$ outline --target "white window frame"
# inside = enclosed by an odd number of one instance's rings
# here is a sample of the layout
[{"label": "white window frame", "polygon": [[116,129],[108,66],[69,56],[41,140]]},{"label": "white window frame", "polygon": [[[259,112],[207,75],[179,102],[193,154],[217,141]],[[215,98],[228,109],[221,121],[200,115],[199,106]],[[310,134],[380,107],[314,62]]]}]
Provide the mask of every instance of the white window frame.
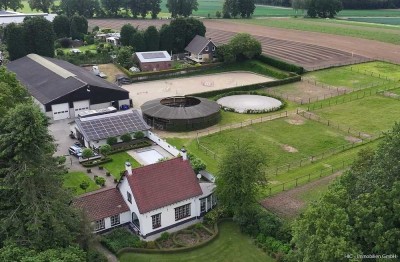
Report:
[{"label": "white window frame", "polygon": [[152,229],[160,228],[161,226],[161,213],[159,213],[151,216],[152,218]]},{"label": "white window frame", "polygon": [[95,231],[99,231],[100,230],[105,229],[105,222],[104,218],[96,221],[95,222]]},{"label": "white window frame", "polygon": [[191,216],[191,203],[189,203],[182,206],[175,208],[175,221],[178,221]]},{"label": "white window frame", "polygon": [[110,217],[111,225],[111,226],[115,226],[120,224],[120,214],[118,214]]}]

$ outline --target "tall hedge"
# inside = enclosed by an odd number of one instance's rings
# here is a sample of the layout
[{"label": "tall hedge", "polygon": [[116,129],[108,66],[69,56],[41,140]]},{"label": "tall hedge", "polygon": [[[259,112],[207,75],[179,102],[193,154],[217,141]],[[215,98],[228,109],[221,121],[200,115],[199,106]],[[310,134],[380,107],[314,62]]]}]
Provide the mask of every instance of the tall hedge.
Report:
[{"label": "tall hedge", "polygon": [[274,58],[263,55],[259,55],[257,59],[262,62],[277,68],[285,71],[292,72],[299,74],[303,74],[305,71],[303,67],[297,66]]}]

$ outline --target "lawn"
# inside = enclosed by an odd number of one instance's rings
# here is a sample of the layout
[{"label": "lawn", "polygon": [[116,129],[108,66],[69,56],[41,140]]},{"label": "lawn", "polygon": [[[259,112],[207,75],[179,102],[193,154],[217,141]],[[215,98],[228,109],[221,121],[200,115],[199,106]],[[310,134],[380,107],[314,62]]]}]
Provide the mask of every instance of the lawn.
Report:
[{"label": "lawn", "polygon": [[398,33],[398,29],[386,28],[387,29],[376,28],[367,24],[356,24],[337,22],[336,20],[328,21],[320,19],[290,18],[285,19],[279,18],[269,18],[267,19],[240,19],[234,20],[234,22],[241,23],[245,23],[264,26],[298,30],[331,34],[354,37],[384,42],[388,43],[397,44],[400,42],[400,34]]},{"label": "lawn", "polygon": [[85,191],[80,188],[80,184],[84,181],[85,181],[89,182],[89,186],[86,190],[86,192],[90,192],[98,189],[99,187],[100,186],[96,185],[94,181],[88,177],[85,173],[81,172],[70,172],[66,174],[65,173],[63,186],[66,188],[71,188],[76,196],[85,193]]},{"label": "lawn", "polygon": [[372,76],[355,72],[357,71],[352,71],[347,67],[340,67],[338,68],[328,69],[309,73],[305,74],[304,77],[312,79],[318,82],[337,87],[352,88],[364,88],[371,85],[384,82],[384,80],[377,77]]},{"label": "lawn", "polygon": [[141,165],[133,158],[126,152],[118,152],[120,153],[113,154],[109,156],[113,159],[113,161],[105,164],[103,165],[106,170],[109,171],[114,178],[119,179],[120,177],[120,172],[125,170],[125,163],[126,161],[130,162],[133,168],[140,167]]},{"label": "lawn", "polygon": [[220,234],[216,240],[205,246],[191,251],[171,254],[151,254],[129,253],[124,254],[119,257],[120,261],[123,262],[133,261],[138,262],[144,261],[148,262],[169,261],[178,261],[193,262],[197,261],[201,262],[206,261],[224,261],[235,262],[250,261],[255,262],[259,261],[268,262],[276,261],[265,254],[262,250],[257,248],[253,243],[253,242],[248,236],[241,233],[239,228],[234,222],[224,222],[219,225]]},{"label": "lawn", "polygon": [[314,111],[317,115],[330,120],[338,124],[344,125],[369,134],[377,134],[381,132],[390,129],[393,125],[399,119],[398,114],[400,111],[400,105],[399,101],[394,99],[373,95],[360,99],[330,107],[326,107]]},{"label": "lawn", "polygon": [[380,24],[391,25],[400,25],[400,18],[396,17],[351,17],[346,19],[357,22],[370,23]]},{"label": "lawn", "polygon": [[64,51],[64,53],[70,53],[70,50],[73,49],[78,49],[83,53],[88,50],[94,53],[97,53],[96,49],[97,47],[97,45],[93,44],[92,45],[88,45],[74,48],[62,48],[60,49]]}]

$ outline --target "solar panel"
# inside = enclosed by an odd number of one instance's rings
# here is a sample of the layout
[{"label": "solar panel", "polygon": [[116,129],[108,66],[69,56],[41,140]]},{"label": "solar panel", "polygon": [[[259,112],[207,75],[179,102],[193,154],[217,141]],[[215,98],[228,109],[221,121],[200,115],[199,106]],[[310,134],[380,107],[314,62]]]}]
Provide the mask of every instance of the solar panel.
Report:
[{"label": "solar panel", "polygon": [[164,58],[166,58],[164,53],[160,52],[155,52],[153,53],[144,53],[142,54],[143,58],[148,59]]},{"label": "solar panel", "polygon": [[90,140],[98,140],[106,138],[113,136],[119,136],[126,133],[130,133],[147,130],[149,128],[144,121],[139,115],[137,111],[132,111],[128,113],[126,112],[117,116],[114,112],[112,115],[102,115],[101,118],[98,117],[94,119],[86,119],[84,122],[80,121],[80,124],[83,132],[88,136],[87,139]]}]

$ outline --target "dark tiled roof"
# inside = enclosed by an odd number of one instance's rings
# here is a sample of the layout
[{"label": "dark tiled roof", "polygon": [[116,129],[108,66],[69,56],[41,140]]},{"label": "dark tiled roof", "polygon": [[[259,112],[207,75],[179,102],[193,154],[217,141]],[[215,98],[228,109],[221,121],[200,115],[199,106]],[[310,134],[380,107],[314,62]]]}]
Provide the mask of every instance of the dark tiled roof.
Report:
[{"label": "dark tiled roof", "polygon": [[88,217],[90,221],[94,221],[108,217],[128,211],[129,209],[122,197],[121,193],[115,188],[109,189],[88,194],[75,199],[72,205],[77,208],[82,209],[86,212]]},{"label": "dark tiled roof", "polygon": [[184,160],[181,158],[176,158],[166,161],[134,169],[132,175],[126,175],[124,179],[127,179],[132,191],[139,210],[141,214],[185,200],[194,197],[201,195],[202,191],[195,173],[192,168],[188,160]]},{"label": "dark tiled roof", "polygon": [[141,107],[143,115],[159,118],[166,119],[182,120],[189,119],[193,119],[205,117],[219,112],[220,108],[219,104],[214,101],[209,100],[205,98],[195,97],[193,98],[200,100],[199,104],[193,106],[183,107],[172,107],[161,103],[161,100],[167,99],[165,98],[156,99],[145,102]]},{"label": "dark tiled roof", "polygon": [[[30,94],[43,104],[46,104],[56,99],[88,85],[92,87],[97,87],[111,89],[123,92],[129,92],[114,84],[110,83],[88,71],[83,68],[76,66],[65,61],[46,57],[42,57],[32,54],[13,61],[7,64],[7,68],[12,72],[16,73],[17,77],[28,90]],[[48,68],[59,68],[63,69],[67,76],[63,76],[56,72],[56,70],[51,70]],[[46,63],[47,67],[39,62],[41,60],[47,62]],[[41,59],[39,60],[33,60],[36,58]]]},{"label": "dark tiled roof", "polygon": [[202,36],[196,35],[188,45],[185,49],[187,51],[191,53],[199,54],[207,45],[211,40],[207,38]]},{"label": "dark tiled roof", "polygon": [[142,131],[149,130],[150,128],[143,119],[137,110],[127,110],[113,113],[77,119],[75,121],[80,131],[84,136],[87,141],[94,141],[103,139],[111,137],[116,137],[128,133],[133,133],[138,131]]}]

